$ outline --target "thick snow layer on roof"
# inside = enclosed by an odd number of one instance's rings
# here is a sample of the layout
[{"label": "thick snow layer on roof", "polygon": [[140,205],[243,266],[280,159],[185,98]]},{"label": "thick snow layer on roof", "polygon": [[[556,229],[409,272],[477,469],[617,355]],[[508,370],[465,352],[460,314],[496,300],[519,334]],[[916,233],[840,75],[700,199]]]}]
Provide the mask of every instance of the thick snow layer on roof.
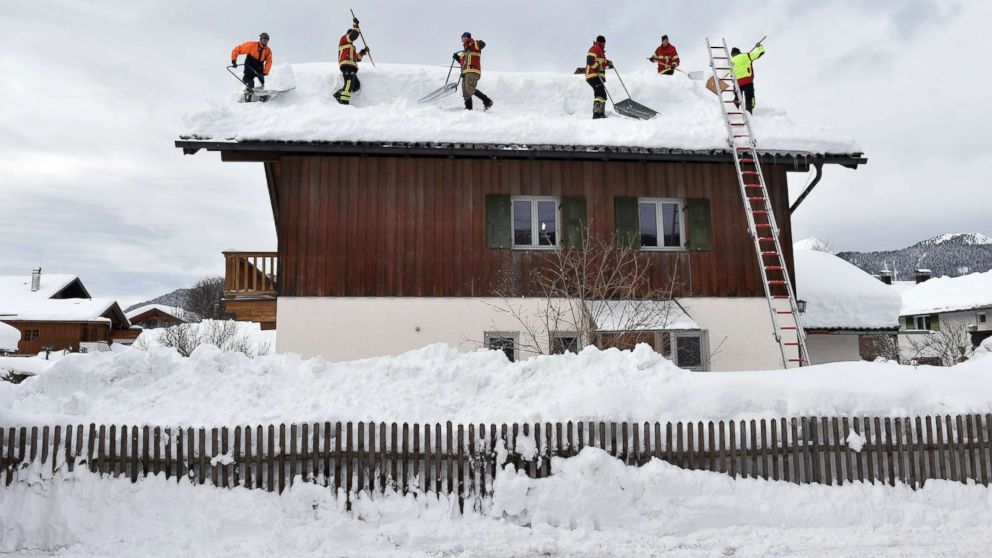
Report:
[{"label": "thick snow layer on roof", "polygon": [[15,297],[0,297],[0,319],[7,320],[42,321],[104,321],[111,322],[108,318],[101,317],[117,302],[112,299],[39,299]]},{"label": "thick snow layer on roof", "polygon": [[0,276],[0,298],[15,297],[29,297],[39,299],[49,299],[78,278],[76,275],[64,274],[52,274],[42,273],[40,279],[40,287],[38,291],[31,291],[31,275]]},{"label": "thick snow layer on roof", "polygon": [[839,257],[820,251],[796,249],[794,253],[795,258],[797,297],[807,301],[807,309],[800,319],[807,329],[872,329],[897,328],[901,299],[895,290]]},{"label": "thick snow layer on roof", "polygon": [[917,285],[903,293],[900,315],[909,315],[967,310],[977,308],[992,307],[992,271],[955,277],[945,277],[933,278]]},{"label": "thick snow layer on roof", "polygon": [[828,244],[814,237],[810,237],[796,242],[793,244],[794,250],[812,250],[824,252],[832,254],[834,253]]},{"label": "thick snow layer on roof", "polygon": [[0,352],[16,352],[21,336],[19,330],[7,324],[0,322]]},{"label": "thick snow layer on roof", "polygon": [[182,308],[178,307],[158,304],[149,304],[131,310],[126,313],[127,318],[130,320],[145,313],[153,310],[157,310],[173,317],[185,320],[191,315],[191,313]]},{"label": "thick snow layer on roof", "polygon": [[[336,64],[312,63],[274,69],[273,74],[294,72],[296,89],[269,103],[237,103],[240,90],[206,109],[187,116],[181,136],[215,140],[417,142],[439,142],[528,145],[617,146],[695,150],[726,150],[728,142],[717,98],[701,83],[679,75],[662,78],[649,69],[623,75],[633,99],[662,113],[651,121],[639,121],[613,115],[605,121],[591,121],[592,91],[581,75],[485,71],[478,87],[496,102],[491,111],[464,111],[460,92],[432,104],[417,104],[417,100],[444,84],[447,67],[382,64],[375,70],[363,66],[360,75],[362,88],[349,107],[337,104],[331,96],[343,83]],[[751,120],[760,151],[848,154],[862,151],[851,137],[833,127],[793,122],[782,109],[760,106]],[[612,74],[606,83],[616,102],[627,97]]]},{"label": "thick snow layer on roof", "polygon": [[814,416],[921,415],[936,413],[987,412],[992,406],[992,358],[975,359],[949,368],[861,362],[826,364],[785,371],[698,373],[681,370],[643,344],[631,351],[583,349],[580,353],[537,357],[511,364],[502,352],[481,350],[465,354],[445,345],[433,345],[398,356],[337,363],[291,355],[248,357],[203,345],[188,358],[163,348],[67,356],[45,372],[18,385],[0,383],[0,424],[108,422],[210,425],[336,420],[501,422],[575,420],[717,420],[806,415]]},{"label": "thick snow layer on roof", "polygon": [[587,306],[598,330],[606,332],[627,331],[690,330],[700,330],[699,326],[676,301],[589,301]]}]

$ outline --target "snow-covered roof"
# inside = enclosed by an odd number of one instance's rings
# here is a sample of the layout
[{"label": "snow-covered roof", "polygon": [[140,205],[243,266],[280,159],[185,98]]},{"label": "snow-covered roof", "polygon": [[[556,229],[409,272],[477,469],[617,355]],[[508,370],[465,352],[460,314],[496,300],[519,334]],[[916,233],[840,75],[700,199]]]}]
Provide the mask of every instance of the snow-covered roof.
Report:
[{"label": "snow-covered roof", "polygon": [[14,297],[0,297],[0,320],[16,321],[104,321],[111,323],[110,319],[102,316],[117,305],[116,301],[112,299],[43,299],[39,300]]},{"label": "snow-covered roof", "polygon": [[796,287],[797,297],[807,301],[806,312],[800,316],[803,326],[808,329],[897,329],[901,299],[896,291],[850,263],[834,255],[820,251],[796,249],[794,253],[796,273]]},{"label": "snow-covered roof", "polygon": [[591,315],[595,321],[597,330],[606,332],[627,331],[691,330],[700,330],[699,326],[676,301],[589,301],[587,306]]},{"label": "snow-covered roof", "polygon": [[169,315],[178,319],[185,320],[191,313],[180,307],[157,304],[149,304],[131,310],[126,313],[127,318],[131,320],[147,312],[156,310]]},{"label": "snow-covered roof", "polygon": [[42,273],[40,277],[40,287],[38,291],[31,291],[31,275],[0,276],[0,298],[25,296],[40,299],[48,299],[57,294],[79,278],[75,275]]},{"label": "snow-covered roof", "polygon": [[[348,107],[337,104],[330,95],[340,86],[340,72],[335,64],[315,63],[275,66],[266,83],[271,90],[295,85],[295,89],[268,103],[237,103],[241,88],[234,88],[225,100],[213,103],[210,108],[186,116],[181,138],[230,142],[372,142],[484,144],[508,146],[576,146],[653,148],[694,151],[727,150],[726,134],[717,98],[700,83],[679,75],[661,78],[651,69],[624,74],[624,82],[635,100],[660,112],[660,116],[647,122],[612,115],[605,121],[591,120],[592,91],[581,76],[558,73],[484,71],[478,87],[496,102],[492,111],[465,111],[459,93],[430,104],[418,104],[418,99],[443,85],[448,67],[389,64],[380,64],[377,69],[362,67],[362,88]],[[762,106],[755,111],[752,123],[759,150],[766,153],[845,155],[859,154],[862,148],[848,135],[831,126],[795,123],[781,108]],[[626,96],[611,74],[607,85],[617,102]]]},{"label": "snow-covered roof", "polygon": [[900,312],[901,316],[956,311],[961,311],[992,306],[992,271],[982,272],[956,277],[942,277],[930,279],[913,287],[902,294],[902,307]]},{"label": "snow-covered roof", "polygon": [[0,352],[16,352],[18,348],[18,344],[21,338],[20,331],[16,328],[7,324],[0,322]]},{"label": "snow-covered roof", "polygon": [[828,244],[814,237],[810,237],[796,242],[793,244],[794,250],[814,250],[833,254],[833,250],[831,250]]}]

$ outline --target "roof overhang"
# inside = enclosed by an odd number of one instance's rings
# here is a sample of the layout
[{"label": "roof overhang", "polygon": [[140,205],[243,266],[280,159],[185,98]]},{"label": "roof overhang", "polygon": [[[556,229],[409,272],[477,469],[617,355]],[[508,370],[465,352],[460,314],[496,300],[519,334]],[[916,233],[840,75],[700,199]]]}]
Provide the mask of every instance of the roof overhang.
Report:
[{"label": "roof overhang", "polygon": [[[728,150],[691,150],[633,147],[497,144],[377,142],[286,142],[264,141],[221,141],[192,138],[183,138],[175,142],[175,147],[183,150],[184,154],[194,154],[201,150],[220,152],[224,161],[258,162],[277,161],[286,155],[345,155],[419,157],[580,160],[716,163],[732,163],[732,153]],[[863,153],[841,154],[817,154],[805,152],[764,151],[758,150],[762,164],[788,165],[801,172],[807,172],[812,165],[834,164],[853,169],[868,162]]]}]

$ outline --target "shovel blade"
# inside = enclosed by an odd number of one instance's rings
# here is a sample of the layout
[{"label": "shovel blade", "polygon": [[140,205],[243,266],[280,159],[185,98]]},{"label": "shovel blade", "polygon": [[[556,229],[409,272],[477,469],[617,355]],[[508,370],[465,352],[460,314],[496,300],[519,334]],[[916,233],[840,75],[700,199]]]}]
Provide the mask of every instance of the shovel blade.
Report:
[{"label": "shovel blade", "polygon": [[630,99],[627,99],[614,104],[614,109],[621,115],[644,120],[648,120],[658,115],[658,112]]},{"label": "shovel blade", "polygon": [[418,100],[418,103],[429,103],[451,95],[457,90],[458,84],[457,82],[455,83],[449,83]]}]

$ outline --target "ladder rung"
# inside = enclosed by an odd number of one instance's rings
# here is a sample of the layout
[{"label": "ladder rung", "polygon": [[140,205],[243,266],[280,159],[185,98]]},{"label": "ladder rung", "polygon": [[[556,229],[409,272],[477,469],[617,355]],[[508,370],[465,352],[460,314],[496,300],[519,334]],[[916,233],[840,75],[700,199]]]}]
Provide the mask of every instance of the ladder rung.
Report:
[{"label": "ladder rung", "polygon": [[750,150],[754,148],[751,146],[736,146],[734,147],[738,150]]},{"label": "ladder rung", "polygon": [[720,81],[735,81],[731,78],[720,78]]},{"label": "ladder rung", "polygon": [[793,326],[780,326],[780,329],[785,330],[797,330],[797,327]]},{"label": "ladder rung", "polygon": [[792,310],[784,311],[781,310],[776,312],[779,314],[792,314]]},{"label": "ladder rung", "polygon": [[747,123],[730,123],[730,126],[747,126]]},{"label": "ladder rung", "polygon": [[762,186],[759,184],[747,184],[746,183],[745,188],[759,188],[759,190]]},{"label": "ladder rung", "polygon": [[771,228],[771,225],[769,224],[756,224],[755,226],[758,228]]},{"label": "ladder rung", "polygon": [[765,199],[766,198],[760,197],[747,197],[748,201],[764,201]]},{"label": "ladder rung", "polygon": [[771,298],[778,299],[787,299],[790,297],[787,295],[773,295],[773,297]]},{"label": "ladder rung", "polygon": [[745,175],[749,175],[754,176],[758,175],[758,172],[756,171],[741,171],[741,174]]},{"label": "ladder rung", "polygon": [[763,256],[778,256],[778,252],[774,251],[764,251],[760,254]]},{"label": "ladder rung", "polygon": [[737,135],[733,135],[734,138],[744,138],[749,137],[749,134],[741,134]]},{"label": "ladder rung", "polygon": [[752,214],[765,215],[766,215],[770,212],[766,210],[752,210]]},{"label": "ladder rung", "polygon": [[781,266],[766,266],[765,269],[767,270],[778,271],[782,271],[784,268]]},{"label": "ladder rung", "polygon": [[801,363],[806,362],[805,359],[804,359],[798,358],[800,359],[788,359],[789,362],[797,362]]},{"label": "ladder rung", "polygon": [[712,57],[713,60],[727,60],[730,58],[726,57]]},{"label": "ladder rung", "polygon": [[783,345],[790,346],[799,346],[799,343],[797,342],[785,342],[787,343],[783,343]]},{"label": "ladder rung", "polygon": [[730,68],[728,67],[715,67],[716,70],[730,70]]},{"label": "ladder rung", "polygon": [[770,285],[784,285],[787,283],[783,280],[772,280],[767,282]]}]

